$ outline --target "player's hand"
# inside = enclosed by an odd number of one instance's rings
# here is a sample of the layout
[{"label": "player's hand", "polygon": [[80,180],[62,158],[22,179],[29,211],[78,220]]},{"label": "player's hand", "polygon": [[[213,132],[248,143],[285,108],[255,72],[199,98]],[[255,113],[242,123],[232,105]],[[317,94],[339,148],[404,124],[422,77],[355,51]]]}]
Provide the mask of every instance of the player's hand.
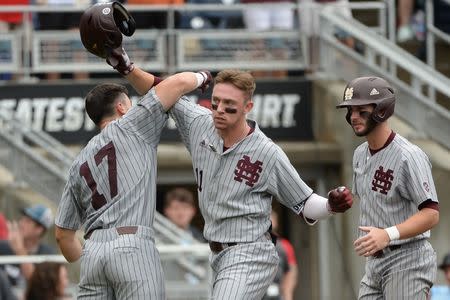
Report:
[{"label": "player's hand", "polygon": [[342,213],[349,209],[352,206],[353,202],[353,198],[351,193],[349,189],[345,187],[339,187],[328,192],[328,204],[329,210],[333,213]]},{"label": "player's hand", "polygon": [[202,84],[197,88],[203,93],[208,89],[212,81],[212,76],[210,72],[206,70],[202,70],[202,71],[197,72],[201,74],[204,76],[204,80]]},{"label": "player's hand", "polygon": [[364,256],[366,257],[375,255],[379,251],[385,248],[389,244],[390,240],[386,230],[374,227],[370,227],[360,226],[359,229],[367,233],[366,235],[356,240],[354,243],[355,250],[359,256]]},{"label": "player's hand", "polygon": [[114,49],[107,48],[107,52],[108,54],[106,59],[107,63],[113,67],[115,69],[121,74],[125,76],[132,72],[134,68],[134,64],[130,60],[128,56],[123,47],[119,47]]},{"label": "player's hand", "polygon": [[8,232],[8,238],[10,246],[13,251],[16,255],[24,255],[26,254],[26,250],[24,244],[24,239],[22,234],[19,229],[18,223],[15,221],[11,221],[13,222],[7,222]]}]

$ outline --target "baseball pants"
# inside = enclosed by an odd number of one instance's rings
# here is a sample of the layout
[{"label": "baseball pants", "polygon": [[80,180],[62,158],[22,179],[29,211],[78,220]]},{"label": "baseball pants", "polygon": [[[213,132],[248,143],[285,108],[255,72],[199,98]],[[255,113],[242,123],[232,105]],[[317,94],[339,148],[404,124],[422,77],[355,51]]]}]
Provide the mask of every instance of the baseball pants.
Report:
[{"label": "baseball pants", "polygon": [[367,259],[365,270],[366,273],[361,281],[359,295],[359,300],[396,300],[400,299],[423,300],[427,300],[432,285],[435,280],[437,267],[436,258],[436,253],[428,241],[422,240],[405,244],[399,249],[393,250],[385,249],[382,257],[378,258],[371,257]]},{"label": "baseball pants", "polygon": [[279,258],[273,243],[265,238],[262,239],[264,240],[250,243],[241,243],[227,248],[218,253],[212,253],[210,257],[210,261],[213,272],[212,300],[217,300],[255,300],[262,299],[277,272]]},{"label": "baseball pants", "polygon": [[81,258],[80,281],[78,289],[78,299],[113,300],[111,299],[154,300],[165,300],[165,292],[164,277],[159,255],[155,246],[153,238],[154,234],[151,228],[139,226],[134,234],[119,234],[116,228],[95,230],[84,245]]}]

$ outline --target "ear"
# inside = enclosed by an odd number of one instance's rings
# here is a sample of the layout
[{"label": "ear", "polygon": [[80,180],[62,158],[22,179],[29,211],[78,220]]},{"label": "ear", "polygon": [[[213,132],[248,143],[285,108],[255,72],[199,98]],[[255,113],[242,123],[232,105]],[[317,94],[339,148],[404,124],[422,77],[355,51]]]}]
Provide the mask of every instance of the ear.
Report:
[{"label": "ear", "polygon": [[126,106],[125,106],[123,101],[117,101],[116,105],[115,106],[116,112],[120,115],[118,116],[123,116],[127,111],[127,110]]},{"label": "ear", "polygon": [[251,98],[245,105],[244,110],[245,114],[249,113],[252,109],[254,104]]}]

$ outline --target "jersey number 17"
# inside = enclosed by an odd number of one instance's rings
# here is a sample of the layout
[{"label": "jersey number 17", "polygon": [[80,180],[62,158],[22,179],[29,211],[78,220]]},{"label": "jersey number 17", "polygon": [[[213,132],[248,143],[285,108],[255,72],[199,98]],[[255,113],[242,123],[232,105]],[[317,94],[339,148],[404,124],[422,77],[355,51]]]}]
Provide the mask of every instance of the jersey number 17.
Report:
[{"label": "jersey number 17", "polygon": [[[103,158],[107,157],[108,169],[108,176],[110,191],[110,199],[114,198],[117,194],[117,180],[116,153],[114,145],[111,141],[99,150],[94,157],[97,167],[103,160]],[[93,177],[87,161],[81,165],[80,170],[80,174],[85,180],[87,184],[92,192],[91,199],[91,203],[94,209],[97,210],[106,204],[106,199],[104,195],[99,193],[97,188],[97,184]]]}]

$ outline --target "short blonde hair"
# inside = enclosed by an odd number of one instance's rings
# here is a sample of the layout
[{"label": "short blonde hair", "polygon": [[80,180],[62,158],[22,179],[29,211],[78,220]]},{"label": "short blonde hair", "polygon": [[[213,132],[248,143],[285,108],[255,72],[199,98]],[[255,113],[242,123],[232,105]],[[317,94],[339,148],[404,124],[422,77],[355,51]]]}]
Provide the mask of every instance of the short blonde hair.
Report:
[{"label": "short blonde hair", "polygon": [[227,69],[219,72],[216,76],[214,80],[214,84],[222,83],[226,83],[231,84],[237,88],[243,91],[246,97],[246,101],[252,99],[256,86],[255,80],[253,76],[249,72],[233,69]]}]

